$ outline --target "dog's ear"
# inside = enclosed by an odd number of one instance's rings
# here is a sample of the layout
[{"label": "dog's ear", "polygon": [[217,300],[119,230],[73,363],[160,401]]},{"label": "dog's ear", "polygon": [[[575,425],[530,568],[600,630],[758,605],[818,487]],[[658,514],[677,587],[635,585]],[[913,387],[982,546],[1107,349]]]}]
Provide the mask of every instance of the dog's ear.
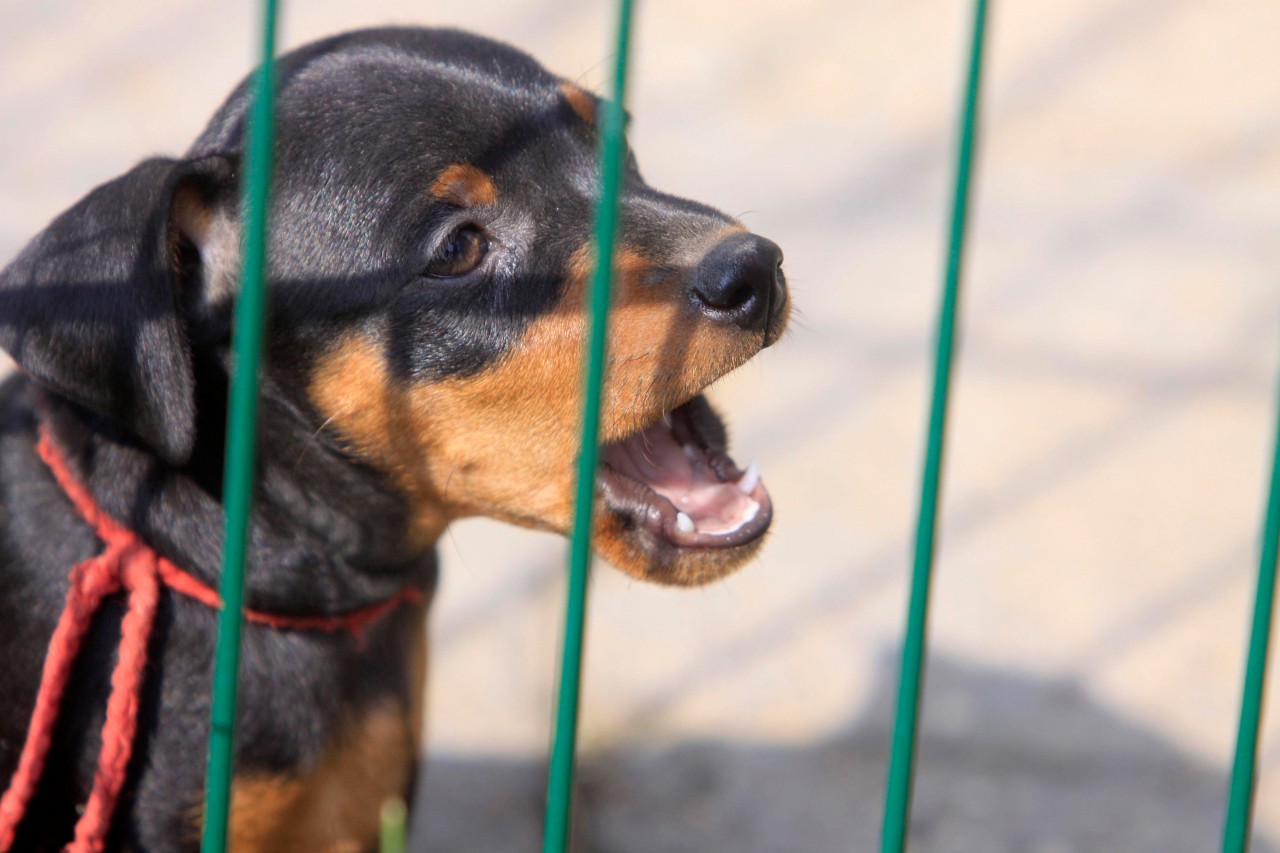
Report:
[{"label": "dog's ear", "polygon": [[188,460],[195,441],[195,389],[183,287],[198,274],[203,278],[203,261],[218,233],[217,199],[235,195],[235,168],[222,157],[186,161],[154,159],[101,186],[57,218],[0,274],[0,343],[25,373],[50,389],[112,420],[176,465]]}]

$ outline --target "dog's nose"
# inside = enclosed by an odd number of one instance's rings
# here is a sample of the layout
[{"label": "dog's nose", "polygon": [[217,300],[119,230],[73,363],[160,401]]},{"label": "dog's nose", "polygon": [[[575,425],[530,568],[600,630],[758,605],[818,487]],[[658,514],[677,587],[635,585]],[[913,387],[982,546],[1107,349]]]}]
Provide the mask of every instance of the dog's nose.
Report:
[{"label": "dog's nose", "polygon": [[718,321],[732,323],[747,331],[761,331],[765,333],[764,346],[770,346],[781,333],[781,325],[787,302],[787,287],[781,267],[782,253],[776,243],[754,234],[737,233],[722,241],[709,251],[694,270],[692,289],[695,298],[705,314]]}]

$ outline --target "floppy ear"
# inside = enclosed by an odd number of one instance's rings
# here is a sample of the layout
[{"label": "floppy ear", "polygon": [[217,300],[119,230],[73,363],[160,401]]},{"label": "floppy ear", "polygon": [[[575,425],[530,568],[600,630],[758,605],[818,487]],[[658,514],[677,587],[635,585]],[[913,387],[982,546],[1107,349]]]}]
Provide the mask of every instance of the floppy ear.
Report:
[{"label": "floppy ear", "polygon": [[221,157],[189,161],[151,159],[98,188],[56,219],[0,274],[0,344],[34,380],[120,425],[174,464],[188,460],[195,440],[195,394],[192,360],[180,287],[202,255],[175,220],[175,197],[194,228],[213,219],[201,216],[202,204],[216,194],[210,185],[228,185],[234,195],[234,172]]}]

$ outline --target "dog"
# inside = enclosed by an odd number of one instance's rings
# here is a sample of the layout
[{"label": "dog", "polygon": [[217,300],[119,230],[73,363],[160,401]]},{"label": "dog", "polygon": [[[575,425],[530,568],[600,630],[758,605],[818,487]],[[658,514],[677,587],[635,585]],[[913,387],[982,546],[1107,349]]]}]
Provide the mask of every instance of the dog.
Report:
[{"label": "dog", "polygon": [[[571,522],[594,207],[601,100],[510,46],[455,30],[378,28],[317,41],[280,58],[268,275],[270,303],[261,377],[258,463],[250,537],[230,832],[233,851],[374,850],[380,803],[410,793],[416,772],[426,656],[424,621],[438,566],[433,546],[452,519],[478,515],[563,534]],[[200,836],[223,522],[221,497],[232,314],[240,265],[242,144],[249,98],[242,82],[182,158],[153,158],[94,190],[47,226],[0,275],[0,343],[20,368],[0,393],[0,780],[13,851],[62,848],[155,851],[196,850]],[[663,585],[704,585],[738,568],[759,551],[773,508],[754,464],[742,470],[728,454],[725,426],[702,392],[783,335],[791,307],[779,248],[715,209],[649,188],[628,151],[622,196],[594,539],[599,554],[626,574]],[[82,613],[76,596],[98,596]]]}]

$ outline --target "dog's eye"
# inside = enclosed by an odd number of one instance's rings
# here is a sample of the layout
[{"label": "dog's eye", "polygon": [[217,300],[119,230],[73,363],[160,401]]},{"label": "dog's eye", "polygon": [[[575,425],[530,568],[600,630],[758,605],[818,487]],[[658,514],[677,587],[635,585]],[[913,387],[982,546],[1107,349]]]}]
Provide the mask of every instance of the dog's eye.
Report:
[{"label": "dog's eye", "polygon": [[429,276],[441,278],[462,276],[478,267],[488,252],[489,244],[484,232],[477,225],[469,223],[454,229],[437,249],[428,263],[425,274]]}]

